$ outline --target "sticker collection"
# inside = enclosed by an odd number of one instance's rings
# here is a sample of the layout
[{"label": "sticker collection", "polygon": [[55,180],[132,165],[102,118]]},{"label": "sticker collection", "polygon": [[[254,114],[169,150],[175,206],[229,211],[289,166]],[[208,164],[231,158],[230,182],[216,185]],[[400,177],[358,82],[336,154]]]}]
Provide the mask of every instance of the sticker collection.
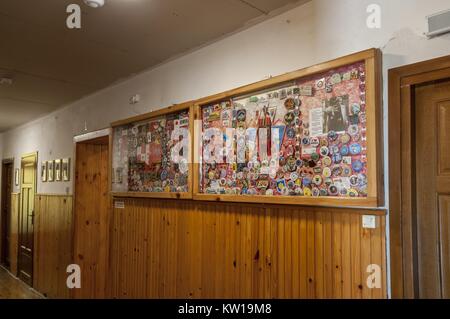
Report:
[{"label": "sticker collection", "polygon": [[112,191],[117,192],[146,192],[150,193],[173,192],[189,192],[188,182],[189,168],[188,152],[189,130],[189,111],[184,111],[176,114],[171,114],[137,123],[133,123],[114,128],[113,143],[113,175]]},{"label": "sticker collection", "polygon": [[246,97],[239,97],[202,107],[201,111],[203,132],[200,189],[202,193],[212,194],[260,195],[353,197],[367,197],[366,101],[365,74],[365,62],[359,62],[293,82],[281,87]]}]

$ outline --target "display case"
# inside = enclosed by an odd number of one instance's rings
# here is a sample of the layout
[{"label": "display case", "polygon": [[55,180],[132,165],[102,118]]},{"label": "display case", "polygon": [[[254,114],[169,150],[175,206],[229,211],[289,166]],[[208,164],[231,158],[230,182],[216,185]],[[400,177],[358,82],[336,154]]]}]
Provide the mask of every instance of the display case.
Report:
[{"label": "display case", "polygon": [[195,116],[199,123],[196,133],[194,179],[194,199],[199,200],[285,204],[298,204],[320,206],[349,206],[372,207],[383,206],[381,101],[380,96],[381,74],[380,51],[372,49],[290,73],[203,99],[194,104]]},{"label": "display case", "polygon": [[191,153],[193,118],[192,103],[185,103],[125,120],[112,123],[111,151],[111,168],[112,174],[111,192],[114,197],[180,198],[181,199],[192,198],[192,153]]}]

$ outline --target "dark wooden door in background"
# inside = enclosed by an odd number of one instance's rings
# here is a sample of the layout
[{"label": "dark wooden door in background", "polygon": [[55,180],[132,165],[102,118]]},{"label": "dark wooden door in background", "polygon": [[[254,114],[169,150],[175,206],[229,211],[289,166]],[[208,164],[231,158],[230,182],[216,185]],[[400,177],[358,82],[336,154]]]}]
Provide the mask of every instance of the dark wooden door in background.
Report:
[{"label": "dark wooden door in background", "polygon": [[417,86],[415,91],[416,159],[415,163],[416,171],[416,193],[417,261],[417,278],[418,282],[416,294],[421,298],[450,298],[450,79]]},{"label": "dark wooden door in background", "polygon": [[2,167],[2,184],[1,188],[2,190],[1,219],[1,258],[0,262],[9,268],[10,264],[9,252],[10,242],[10,236],[11,232],[10,228],[11,212],[11,200],[13,172],[13,161],[4,161]]}]

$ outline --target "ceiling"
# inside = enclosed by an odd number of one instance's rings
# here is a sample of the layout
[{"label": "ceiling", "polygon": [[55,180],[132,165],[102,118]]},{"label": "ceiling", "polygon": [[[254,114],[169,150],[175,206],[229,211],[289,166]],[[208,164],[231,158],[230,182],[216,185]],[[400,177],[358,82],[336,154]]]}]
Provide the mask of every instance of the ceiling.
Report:
[{"label": "ceiling", "polygon": [[[106,5],[99,9],[93,9],[83,4],[82,0],[0,0],[0,78],[5,77],[14,79],[12,85],[0,84],[0,132],[32,120],[68,103],[106,87],[118,81],[184,53],[211,42],[247,26],[250,21],[258,21],[268,17],[268,13],[306,1],[292,0],[106,0]],[[66,7],[73,2],[82,7],[81,29],[75,30],[66,28]]]}]

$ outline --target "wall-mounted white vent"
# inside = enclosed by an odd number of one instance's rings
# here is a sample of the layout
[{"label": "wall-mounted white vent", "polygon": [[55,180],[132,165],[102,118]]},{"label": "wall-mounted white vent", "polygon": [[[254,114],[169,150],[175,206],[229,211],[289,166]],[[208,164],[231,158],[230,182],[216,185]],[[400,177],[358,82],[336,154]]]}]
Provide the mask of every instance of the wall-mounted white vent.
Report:
[{"label": "wall-mounted white vent", "polygon": [[425,34],[429,37],[433,37],[441,35],[450,32],[450,10],[440,12],[429,16],[427,17],[429,30],[427,34]]}]

